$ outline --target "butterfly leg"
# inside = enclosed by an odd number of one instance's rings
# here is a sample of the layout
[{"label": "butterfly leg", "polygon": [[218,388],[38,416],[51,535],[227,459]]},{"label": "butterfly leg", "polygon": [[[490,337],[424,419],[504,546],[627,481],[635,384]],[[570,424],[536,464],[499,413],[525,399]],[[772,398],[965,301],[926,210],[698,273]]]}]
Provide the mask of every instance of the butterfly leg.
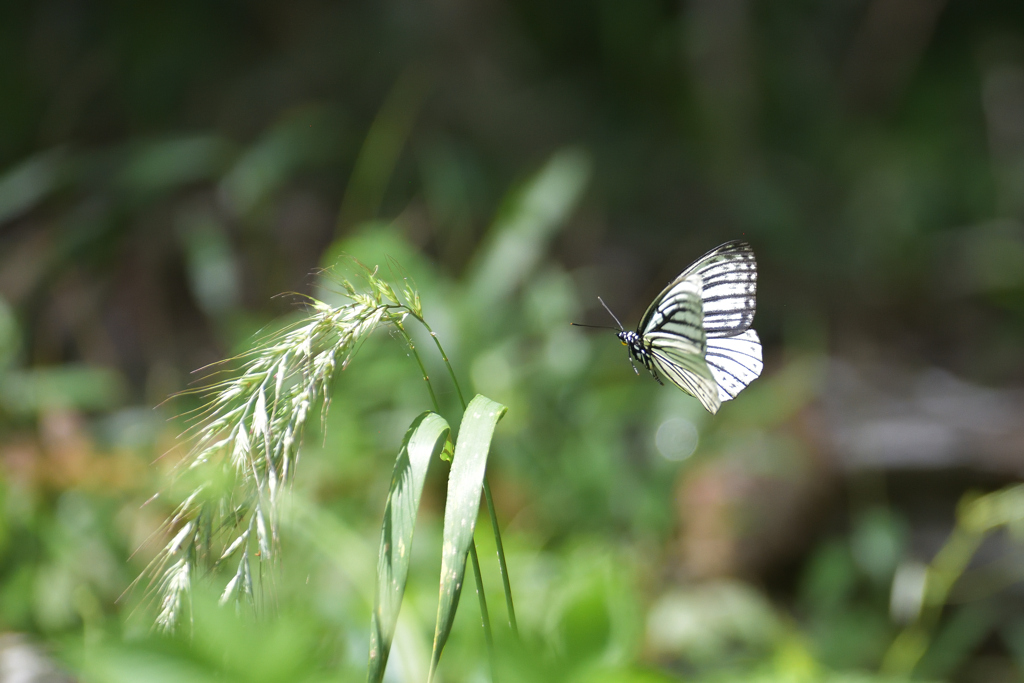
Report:
[{"label": "butterfly leg", "polygon": [[659,384],[664,385],[651,361],[651,357],[650,352],[644,349],[638,357],[638,360],[641,360],[652,376]]},{"label": "butterfly leg", "polygon": [[653,377],[660,385],[664,386],[664,382],[660,378],[656,370],[652,366],[648,365],[648,368],[651,373]]},{"label": "butterfly leg", "polygon": [[639,372],[634,362],[632,355],[630,354],[628,357],[630,363],[633,368],[636,375],[638,376]]}]

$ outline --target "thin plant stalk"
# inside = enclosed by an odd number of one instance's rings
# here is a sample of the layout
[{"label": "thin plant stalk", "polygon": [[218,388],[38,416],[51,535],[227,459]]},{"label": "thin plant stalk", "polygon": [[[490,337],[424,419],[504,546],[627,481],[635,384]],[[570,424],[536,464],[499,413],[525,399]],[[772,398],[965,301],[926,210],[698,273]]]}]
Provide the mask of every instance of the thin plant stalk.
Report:
[{"label": "thin plant stalk", "polygon": [[497,554],[499,561],[499,568],[503,585],[510,627],[514,633],[518,636],[518,629],[505,557],[502,540],[500,535],[497,517],[489,485],[485,476],[483,484],[484,495],[495,536]]},{"label": "thin plant stalk", "polygon": [[[477,550],[474,541],[470,546],[470,555],[472,562],[485,639],[492,665],[492,672],[494,658],[493,639],[482,579]],[[415,344],[403,326],[400,321],[393,321],[396,327],[400,332],[418,364],[429,392],[435,411],[440,414],[440,407],[424,364]]]},{"label": "thin plant stalk", "polygon": [[[485,476],[483,487],[485,499],[495,539],[499,565],[499,570],[502,580],[510,628],[518,636],[518,629],[507,566],[500,530],[489,484]],[[423,325],[433,340],[444,362],[459,398],[463,411],[465,411],[467,404],[452,366],[436,334],[423,317],[412,311],[411,315]]]},{"label": "thin plant stalk", "polygon": [[957,523],[946,542],[928,566],[918,616],[914,622],[906,626],[890,646],[882,661],[882,672],[890,676],[910,677],[932,644],[932,638],[953,586],[963,575],[985,537],[1000,527],[1012,527],[1024,523],[1024,485],[1017,484],[983,495],[968,493],[962,498],[957,510]]},{"label": "thin plant stalk", "polygon": [[400,332],[416,360],[418,364],[429,393],[432,404],[436,413],[441,414],[440,406],[422,359],[418,352],[413,341],[399,320],[394,322],[396,327]]},{"label": "thin plant stalk", "polygon": [[492,681],[496,680],[495,654],[493,638],[492,632],[490,627],[489,616],[483,594],[482,586],[483,586],[481,571],[475,541],[470,546],[470,553],[477,590],[480,600],[485,640],[489,656],[492,675]]}]

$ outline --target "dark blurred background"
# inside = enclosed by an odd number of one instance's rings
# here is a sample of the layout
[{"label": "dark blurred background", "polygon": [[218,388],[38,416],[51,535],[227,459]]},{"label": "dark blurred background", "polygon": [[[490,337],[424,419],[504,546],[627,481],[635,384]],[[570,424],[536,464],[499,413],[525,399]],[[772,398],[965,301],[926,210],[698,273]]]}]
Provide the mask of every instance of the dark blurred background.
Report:
[{"label": "dark blurred background", "polygon": [[[199,670],[226,680],[257,680],[239,664],[254,641],[281,655],[259,680],[348,680],[365,658],[368,576],[349,566],[370,563],[393,456],[407,424],[430,405],[400,344],[381,333],[341,377],[323,435],[309,436],[297,488],[346,536],[298,539],[280,579],[282,611],[305,626],[285,639],[272,625],[232,622],[209,635],[236,663],[150,640],[144,601],[120,596],[149,559],[141,547],[168,509],[142,505],[160,486],[189,401],[161,403],[196,380],[192,370],[251,347],[259,330],[302,313],[294,293],[322,293],[318,272],[345,252],[386,270],[389,256],[417,279],[427,310],[467,386],[509,406],[491,472],[526,630],[551,647],[562,681],[600,664],[608,680],[873,680],[901,629],[921,613],[925,568],[953,530],[958,500],[1018,482],[1024,468],[1024,4],[1007,0],[705,0],[274,2],[11,1],[0,3],[0,617],[9,650],[38,643],[84,680],[144,680],[153,665],[185,681]],[[680,392],[634,376],[613,335],[568,328],[568,321],[607,324],[598,294],[631,326],[663,285],[699,255],[728,239],[748,239],[760,262],[757,329],[765,345],[765,375],[712,419]],[[1024,675],[1024,601],[1018,525],[987,536],[930,632],[915,674],[932,680],[1017,681]],[[436,556],[445,481],[439,474],[427,492],[422,564],[411,581],[405,656],[390,680],[418,680],[436,601]],[[478,680],[486,664],[469,615],[452,647],[450,680]]]}]

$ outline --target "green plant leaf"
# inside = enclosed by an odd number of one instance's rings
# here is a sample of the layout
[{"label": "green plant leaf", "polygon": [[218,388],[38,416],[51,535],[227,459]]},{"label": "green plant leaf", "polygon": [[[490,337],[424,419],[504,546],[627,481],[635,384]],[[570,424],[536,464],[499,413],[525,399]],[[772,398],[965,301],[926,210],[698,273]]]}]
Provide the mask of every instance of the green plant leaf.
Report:
[{"label": "green plant leaf", "polygon": [[494,428],[506,411],[506,407],[478,394],[469,404],[465,411],[457,441],[449,479],[443,531],[440,595],[429,678],[432,680],[442,651],[451,630],[465,574],[467,555],[473,540],[473,533],[478,515],[487,460]]},{"label": "green plant leaf", "polygon": [[581,149],[567,148],[555,153],[539,171],[506,200],[483,247],[471,268],[466,292],[470,293],[472,306],[478,315],[487,315],[501,308],[497,304],[505,299],[533,273],[551,240],[581,199],[590,177],[591,165],[589,156]]},{"label": "green plant leaf", "polygon": [[367,680],[372,683],[379,683],[383,677],[408,576],[414,528],[428,466],[445,442],[450,429],[447,421],[435,413],[426,412],[415,419],[407,432],[395,464],[382,526],[378,563],[375,601],[371,622],[370,644]]},{"label": "green plant leaf", "polygon": [[124,379],[117,373],[109,369],[79,364],[66,364],[61,366],[34,368],[7,372],[0,387],[0,408],[16,415],[34,415],[53,408],[71,408],[94,411],[108,410],[122,402],[125,392]]},{"label": "green plant leaf", "polygon": [[340,209],[337,223],[339,232],[363,221],[374,218],[378,212],[402,151],[405,147],[429,85],[428,75],[420,69],[413,67],[404,72],[395,84],[368,131],[358,155]]},{"label": "green plant leaf", "polygon": [[449,434],[449,437],[447,438],[440,454],[440,459],[446,462],[451,462],[453,458],[455,446]]},{"label": "green plant leaf", "polygon": [[60,149],[40,153],[0,175],[0,224],[10,220],[30,210],[60,187],[66,181],[68,162],[67,155]]}]

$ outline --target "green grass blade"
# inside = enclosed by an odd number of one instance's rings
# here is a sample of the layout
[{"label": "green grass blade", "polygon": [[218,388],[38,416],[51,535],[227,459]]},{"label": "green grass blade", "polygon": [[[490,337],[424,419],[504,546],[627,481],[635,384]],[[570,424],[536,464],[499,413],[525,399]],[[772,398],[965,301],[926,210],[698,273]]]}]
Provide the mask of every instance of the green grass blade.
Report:
[{"label": "green grass blade", "polygon": [[371,622],[370,647],[367,680],[371,683],[379,683],[383,677],[408,576],[414,528],[428,466],[432,458],[441,450],[449,429],[448,423],[436,413],[428,412],[416,418],[407,432],[395,465],[382,526],[378,565],[375,601]]},{"label": "green grass blade", "polygon": [[591,163],[587,154],[580,149],[568,148],[555,153],[537,173],[506,199],[484,244],[470,268],[466,290],[471,298],[471,305],[478,315],[486,316],[501,308],[500,302],[507,300],[511,293],[531,275],[542,260],[550,242],[578,204],[590,178]]},{"label": "green grass blade", "polygon": [[450,473],[444,522],[439,605],[431,660],[430,679],[432,679],[442,651],[451,629],[464,579],[467,559],[479,510],[485,470],[494,428],[506,411],[506,407],[478,394],[466,408],[460,430]]}]

